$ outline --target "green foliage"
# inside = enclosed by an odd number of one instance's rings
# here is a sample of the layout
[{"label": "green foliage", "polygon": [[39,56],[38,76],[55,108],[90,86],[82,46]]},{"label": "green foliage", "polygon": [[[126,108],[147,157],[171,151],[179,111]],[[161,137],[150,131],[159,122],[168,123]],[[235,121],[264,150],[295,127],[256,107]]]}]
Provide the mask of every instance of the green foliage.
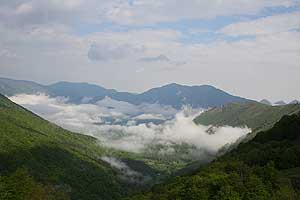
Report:
[{"label": "green foliage", "polygon": [[156,199],[171,200],[175,199],[182,200],[198,199],[215,200],[283,200],[287,199],[292,200],[296,200],[300,199],[300,159],[299,155],[300,135],[300,114],[297,115],[285,116],[268,131],[258,133],[254,139],[246,143],[240,144],[238,148],[227,154],[221,157],[207,166],[203,167],[192,175],[178,177],[168,183],[155,186],[150,192],[132,197],[133,200],[137,199],[158,200]]},{"label": "green foliage", "polygon": [[20,168],[12,174],[8,176],[0,176],[0,200],[38,200],[42,199],[53,200],[68,200],[69,198],[67,194],[60,188],[55,188],[50,185],[44,185],[34,180],[34,179],[25,168]]},{"label": "green foliage", "polygon": [[[100,146],[95,138],[74,133],[65,130],[49,122],[44,120],[23,108],[11,102],[4,96],[0,95],[0,167],[1,187],[0,191],[1,199],[58,199],[60,198],[45,197],[48,195],[43,191],[61,191],[72,199],[96,199],[115,200],[120,198],[130,192],[135,190],[134,186],[139,186],[120,179],[118,170],[112,168],[100,159],[104,155],[126,156],[129,163],[131,160],[126,153],[116,152]],[[148,173],[156,174],[142,162],[139,164],[141,172],[145,167]],[[44,198],[34,198],[40,194]]]},{"label": "green foliage", "polygon": [[[170,162],[173,170],[178,166],[183,166],[184,163],[171,163],[174,159],[162,157],[156,160],[151,157],[151,151],[145,159],[137,155],[114,151],[100,146],[94,138],[70,132],[44,120],[0,95],[0,199],[34,199],[62,199],[93,199],[118,200],[140,187],[121,180],[117,171],[99,159],[104,155],[118,156],[132,168],[138,171],[142,171],[153,176],[158,176],[158,172],[147,166],[145,162],[159,169],[167,169],[167,163]],[[220,158],[209,165],[187,176],[180,176],[166,183],[157,185],[150,191],[127,199],[140,200],[191,200],[195,199],[212,200],[278,200],[285,199],[296,200],[300,198],[300,115],[292,115],[284,117],[269,130],[257,133],[256,137],[249,142],[240,144],[238,148]],[[276,107],[276,111],[266,111],[262,114],[255,114],[255,108],[250,112],[252,116],[257,116],[258,121],[251,117],[245,118],[235,112],[230,113],[238,116],[237,125],[245,124],[257,130],[275,123],[280,115],[294,113],[298,108],[297,104],[285,107]],[[178,147],[178,153],[185,153],[185,146]],[[266,115],[271,118],[262,120]],[[140,161],[132,160],[139,157]],[[160,160],[168,160],[162,163]]]},{"label": "green foliage", "polygon": [[295,104],[280,106],[272,106],[254,102],[248,103],[232,103],[219,108],[214,108],[207,111],[203,113],[199,116],[195,118],[194,122],[198,124],[209,125],[215,125],[219,126],[226,125],[237,127],[244,126],[251,128],[255,132],[269,129],[278,121],[285,115],[291,115],[300,112],[300,104]]}]

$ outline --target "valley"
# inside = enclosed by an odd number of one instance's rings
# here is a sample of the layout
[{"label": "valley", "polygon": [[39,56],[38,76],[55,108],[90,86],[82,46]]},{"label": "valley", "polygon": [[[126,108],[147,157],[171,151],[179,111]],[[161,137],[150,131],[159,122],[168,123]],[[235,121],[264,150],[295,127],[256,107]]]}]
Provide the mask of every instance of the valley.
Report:
[{"label": "valley", "polygon": [[300,200],[300,37],[300,0],[70,0],[0,0],[0,200]]},{"label": "valley", "polygon": [[[188,196],[177,184],[199,184],[188,182],[193,180],[196,172],[200,176],[211,176],[212,171],[218,170],[218,174],[228,167],[248,167],[250,175],[257,176],[257,170],[267,170],[269,166],[274,170],[283,170],[277,172],[285,181],[289,181],[288,177],[297,174],[297,162],[290,167],[279,167],[279,163],[272,164],[277,158],[270,157],[270,162],[265,160],[259,169],[252,169],[254,160],[250,150],[246,156],[243,149],[253,149],[262,134],[273,134],[275,127],[282,127],[282,116],[292,116],[296,119],[300,109],[300,104],[292,104],[280,106],[273,106],[259,103],[254,101],[242,102],[234,102],[217,107],[209,108],[194,107],[189,104],[179,109],[171,103],[162,105],[158,103],[152,104],[144,103],[136,105],[123,101],[118,101],[106,96],[101,100],[89,102],[73,103],[69,101],[70,96],[55,96],[28,88],[19,93],[7,97],[1,96],[1,174],[2,185],[0,191],[2,198],[27,198],[26,195],[36,195],[43,198],[79,199],[121,199],[130,196],[134,199],[169,199],[173,196],[185,195],[188,199],[203,195],[210,199],[216,192],[210,193],[211,189],[190,191]],[[29,193],[24,190],[23,197],[17,195],[19,183],[16,179],[24,179],[30,186]],[[159,186],[167,180],[175,189],[165,193],[169,185]],[[297,191],[292,184],[286,192],[298,195]],[[151,192],[141,195],[137,195],[140,191],[147,190],[154,186]],[[80,92],[87,94],[92,89],[86,88]],[[277,134],[284,133],[286,129],[278,128]],[[230,173],[227,181],[231,181],[232,171],[225,172]],[[227,189],[238,186],[230,185],[224,191],[226,196]],[[173,178],[178,176],[183,178],[175,178],[176,182],[172,183]],[[264,182],[258,184],[265,184],[263,177],[257,177]],[[291,129],[291,134],[296,134],[296,130]],[[206,187],[212,183],[207,180]],[[267,188],[270,193],[274,188]],[[14,90],[6,94],[14,94]],[[272,139],[264,139],[265,143]],[[271,197],[266,191],[266,197]],[[20,107],[16,102],[26,108]],[[45,121],[41,116],[51,122]],[[245,195],[243,193],[233,195]],[[239,188],[237,192],[243,191]]]}]

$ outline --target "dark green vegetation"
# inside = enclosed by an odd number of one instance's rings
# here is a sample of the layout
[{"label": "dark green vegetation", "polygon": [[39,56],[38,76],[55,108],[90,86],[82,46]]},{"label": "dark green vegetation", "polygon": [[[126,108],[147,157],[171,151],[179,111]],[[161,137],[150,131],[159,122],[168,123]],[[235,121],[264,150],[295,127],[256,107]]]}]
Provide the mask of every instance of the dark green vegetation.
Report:
[{"label": "dark green vegetation", "polygon": [[[195,108],[205,108],[224,105],[233,102],[251,102],[251,100],[231,95],[221,90],[209,85],[195,86],[186,86],[173,83],[160,87],[151,89],[143,93],[138,94],[125,92],[119,92],[115,90],[107,89],[96,85],[85,83],[81,83],[59,82],[48,86],[44,86],[31,82],[0,78],[0,93],[10,96],[20,93],[30,94],[39,92],[48,94],[52,96],[65,96],[69,98],[69,102],[74,103],[94,103],[101,100],[107,96],[115,100],[127,102],[131,104],[138,105],[145,103],[151,104],[158,103],[158,104],[171,106],[178,109],[181,109],[183,105],[189,105]],[[86,102],[87,98],[88,97],[90,101]]]},{"label": "dark green vegetation", "polygon": [[282,116],[297,113],[300,111],[300,104],[293,104],[281,106],[272,106],[259,103],[255,102],[249,103],[232,103],[224,106],[211,109],[203,113],[194,120],[198,124],[209,125],[213,125],[220,126],[227,125],[235,127],[246,126],[250,128],[255,132],[261,130],[265,130],[271,128]]},{"label": "dark green vegetation", "polygon": [[134,165],[139,172],[144,173],[151,176],[155,176],[157,172],[147,166],[143,162],[130,159],[130,155],[120,152],[116,152],[101,147],[95,139],[91,137],[69,132],[37,116],[23,108],[13,103],[5,97],[0,94],[0,199],[63,199],[97,199],[114,200],[118,199],[139,187],[135,182],[131,183],[119,177],[125,173],[119,170],[111,167],[106,163],[101,160],[101,156],[117,156],[123,158],[129,166]]},{"label": "dark green vegetation", "polygon": [[207,166],[203,166],[194,173],[176,178],[163,185],[157,185],[149,192],[130,198],[132,200],[175,200],[173,199],[182,200],[270,200],[300,200],[300,113],[288,116],[285,116],[270,129],[266,131],[258,133],[252,141],[240,144],[237,149],[221,157]]}]

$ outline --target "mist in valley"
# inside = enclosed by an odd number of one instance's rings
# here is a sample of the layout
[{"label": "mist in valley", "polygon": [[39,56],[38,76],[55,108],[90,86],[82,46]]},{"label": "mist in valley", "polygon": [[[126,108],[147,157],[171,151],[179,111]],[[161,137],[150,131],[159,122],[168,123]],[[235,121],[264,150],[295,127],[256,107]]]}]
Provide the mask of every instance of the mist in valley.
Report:
[{"label": "mist in valley", "polygon": [[67,99],[63,97],[52,98],[44,94],[30,95],[24,94],[21,94],[10,97],[10,99],[37,114],[52,122],[61,126],[66,129],[95,137],[99,140],[99,144],[111,148],[128,152],[145,154],[153,156],[169,157],[173,155],[174,159],[180,159],[180,156],[189,158],[192,160],[204,160],[208,161],[212,160],[221,148],[223,150],[252,131],[246,127],[231,127],[227,126],[221,127],[216,127],[197,125],[193,122],[194,118],[203,112],[203,109],[195,109],[185,106],[180,110],[176,110],[170,106],[164,106],[157,104],[142,104],[137,106],[124,102],[113,100],[107,97],[100,101],[94,104],[71,104],[67,103]]}]

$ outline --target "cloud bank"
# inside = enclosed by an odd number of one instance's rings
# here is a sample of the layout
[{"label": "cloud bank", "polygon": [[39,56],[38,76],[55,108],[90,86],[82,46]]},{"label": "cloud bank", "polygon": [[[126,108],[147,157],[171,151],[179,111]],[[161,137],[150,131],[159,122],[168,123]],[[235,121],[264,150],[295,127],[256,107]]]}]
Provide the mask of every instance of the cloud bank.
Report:
[{"label": "cloud bank", "polygon": [[[169,155],[176,154],[179,146],[188,146],[189,154],[193,154],[196,159],[207,159],[207,157],[216,155],[220,149],[226,145],[233,143],[251,131],[247,128],[219,127],[213,127],[213,135],[209,126],[196,125],[192,120],[202,111],[188,108],[175,112],[168,110],[170,108],[157,105],[150,105],[136,106],[123,102],[112,101],[107,98],[99,102],[95,105],[91,104],[86,104],[74,105],[66,103],[67,99],[61,98],[51,98],[43,94],[35,95],[29,95],[21,94],[9,98],[14,102],[20,104],[39,115],[67,129],[96,137],[102,145],[125,151],[139,153],[154,153],[157,155]],[[160,122],[155,124],[152,120],[160,120]],[[148,109],[154,107],[157,109]]]}]

